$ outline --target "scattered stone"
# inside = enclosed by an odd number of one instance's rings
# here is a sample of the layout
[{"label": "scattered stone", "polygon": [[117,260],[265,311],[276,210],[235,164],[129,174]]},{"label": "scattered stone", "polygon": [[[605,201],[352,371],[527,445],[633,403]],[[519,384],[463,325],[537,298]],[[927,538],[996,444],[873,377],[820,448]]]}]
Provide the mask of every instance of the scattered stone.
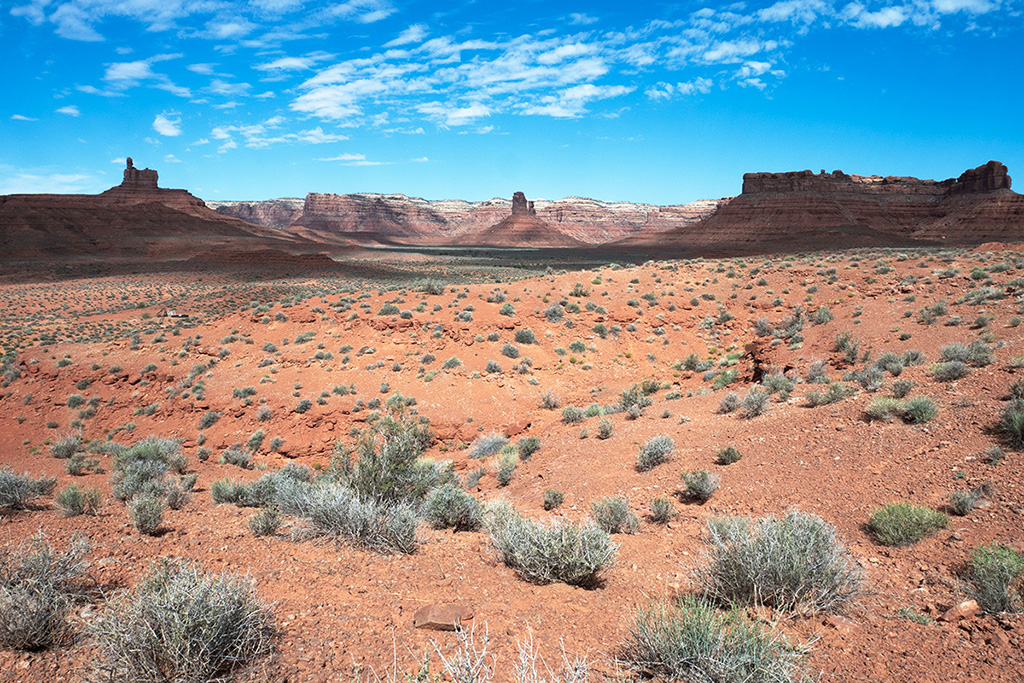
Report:
[{"label": "scattered stone", "polygon": [[939,620],[949,622],[957,622],[963,619],[969,619],[975,617],[980,610],[978,603],[974,600],[967,600],[957,604],[945,611],[939,618]]},{"label": "scattered stone", "polygon": [[443,631],[454,631],[464,623],[473,619],[475,611],[470,607],[465,605],[449,604],[432,604],[418,609],[414,614],[414,627],[424,629]]}]

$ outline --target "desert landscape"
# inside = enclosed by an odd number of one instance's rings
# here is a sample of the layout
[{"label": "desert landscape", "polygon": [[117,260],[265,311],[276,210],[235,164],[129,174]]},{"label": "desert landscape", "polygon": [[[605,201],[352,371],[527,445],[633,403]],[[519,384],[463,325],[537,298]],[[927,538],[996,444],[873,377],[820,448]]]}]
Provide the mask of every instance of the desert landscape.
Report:
[{"label": "desert landscape", "polygon": [[[478,246],[462,236],[434,248],[403,246],[376,221],[366,244],[314,225],[258,225],[219,215],[184,191],[162,190],[128,166],[123,184],[103,195],[0,197],[6,254],[0,311],[4,349],[0,420],[3,453],[3,681],[280,679],[284,680],[770,680],[873,681],[1020,680],[1024,634],[1020,589],[1024,512],[1024,356],[1020,201],[1002,164],[992,162],[945,182],[812,174],[749,174],[741,194],[698,222],[596,247],[560,233],[533,249],[511,248],[515,235],[556,230],[518,193]],[[226,632],[246,641],[241,658],[203,662],[168,624],[146,626],[168,654],[141,654],[143,609],[159,616],[156,578],[236,580],[253,609]],[[71,259],[63,235],[87,223],[92,218],[92,248]],[[17,579],[35,566],[63,598],[40,596]],[[204,632],[187,609],[175,628]]]}]

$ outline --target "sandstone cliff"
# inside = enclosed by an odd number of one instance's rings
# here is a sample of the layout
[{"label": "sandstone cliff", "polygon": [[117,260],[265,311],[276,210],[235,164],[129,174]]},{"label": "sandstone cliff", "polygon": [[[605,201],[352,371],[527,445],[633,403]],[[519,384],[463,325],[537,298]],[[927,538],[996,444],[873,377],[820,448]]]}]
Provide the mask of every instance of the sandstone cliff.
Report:
[{"label": "sandstone cliff", "polygon": [[511,213],[500,221],[480,231],[465,234],[455,241],[459,244],[487,246],[561,248],[590,246],[558,231],[550,224],[537,217],[534,202],[528,201],[523,192],[514,192],[511,204]]},{"label": "sandstone cliff", "polygon": [[992,161],[963,173],[959,178],[936,181],[909,177],[848,175],[841,171],[814,173],[810,171],[744,174],[743,192],[702,222],[652,237],[636,238],[619,243],[624,247],[648,248],[669,247],[680,250],[757,251],[927,244],[974,244],[991,240],[1024,240],[1024,197],[1011,191],[1006,166]]},{"label": "sandstone cliff", "polygon": [[[364,193],[343,195],[310,193],[299,211],[294,208],[299,200],[271,200],[264,202],[209,202],[219,213],[274,227],[297,226],[362,241],[400,241],[425,244],[442,244],[459,241],[464,236],[482,231],[505,219],[513,208],[509,199],[496,198],[480,202],[457,200],[428,200],[397,194],[388,195]],[[662,206],[624,202],[608,202],[578,197],[567,197],[556,201],[539,200],[528,202],[525,209],[561,233],[579,242],[598,244],[638,234],[652,234],[692,224],[714,212],[722,200],[702,200],[684,205]],[[295,213],[290,223],[288,213],[280,206],[284,203]]]}]

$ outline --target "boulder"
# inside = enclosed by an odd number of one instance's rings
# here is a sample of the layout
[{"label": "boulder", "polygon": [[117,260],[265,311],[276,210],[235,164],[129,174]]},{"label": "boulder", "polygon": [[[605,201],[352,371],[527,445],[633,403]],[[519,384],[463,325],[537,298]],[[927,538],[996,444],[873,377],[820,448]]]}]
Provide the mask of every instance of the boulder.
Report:
[{"label": "boulder", "polygon": [[461,627],[468,621],[472,620],[474,616],[474,609],[466,605],[452,604],[431,604],[418,609],[414,614],[414,627],[424,629],[443,631],[453,631]]}]

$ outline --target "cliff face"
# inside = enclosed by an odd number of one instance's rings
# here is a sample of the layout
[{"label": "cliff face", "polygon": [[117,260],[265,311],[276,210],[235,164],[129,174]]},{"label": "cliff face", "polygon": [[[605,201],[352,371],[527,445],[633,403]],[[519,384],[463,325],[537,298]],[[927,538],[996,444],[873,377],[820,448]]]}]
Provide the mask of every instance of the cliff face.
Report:
[{"label": "cliff face", "polygon": [[471,245],[511,247],[584,247],[588,245],[560,232],[551,224],[537,217],[534,202],[528,201],[523,192],[515,192],[511,204],[511,213],[500,221],[480,231],[468,233],[457,239],[457,243]]},{"label": "cliff face", "polygon": [[[449,242],[463,242],[462,238],[482,231],[505,219],[509,214],[533,216],[575,241],[598,244],[637,234],[656,233],[691,224],[713,213],[720,204],[720,200],[703,200],[684,205],[662,206],[622,202],[606,202],[573,196],[554,201],[538,200],[534,201],[497,198],[481,202],[454,200],[426,200],[398,194],[387,195],[363,193],[346,195],[309,193],[299,213],[294,208],[298,200],[271,200],[264,202],[209,202],[219,213],[274,227],[299,226],[315,231],[340,234],[358,239],[390,239],[423,244],[443,244]],[[280,207],[287,202],[288,212]],[[295,212],[289,223],[289,211]]]},{"label": "cliff face", "polygon": [[959,178],[936,181],[909,177],[848,175],[841,171],[827,172],[745,173],[742,193],[695,226],[676,229],[655,238],[626,241],[626,245],[650,247],[656,245],[690,248],[753,251],[780,249],[805,249],[924,244],[970,244],[993,240],[1024,240],[1024,197],[1012,192],[1006,166],[992,161],[963,173]]}]

